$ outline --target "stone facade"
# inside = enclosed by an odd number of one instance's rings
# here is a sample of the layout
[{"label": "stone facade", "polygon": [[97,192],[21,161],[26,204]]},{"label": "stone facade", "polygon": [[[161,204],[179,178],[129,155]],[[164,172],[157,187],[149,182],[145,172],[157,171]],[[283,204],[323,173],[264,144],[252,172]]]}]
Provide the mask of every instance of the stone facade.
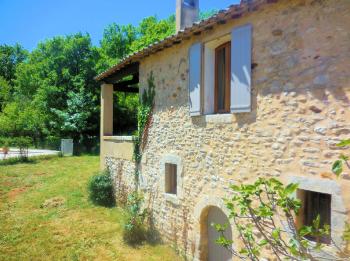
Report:
[{"label": "stone facade", "polygon": [[[175,243],[188,257],[199,257],[198,251],[200,230],[198,209],[205,209],[205,202],[209,205],[223,206],[219,199],[230,195],[229,185],[252,181],[259,177],[275,177],[287,182],[296,179],[307,182],[308,178],[336,184],[341,190],[337,192],[341,200],[339,208],[343,215],[350,212],[350,173],[345,173],[344,177],[336,180],[330,172],[331,165],[343,151],[334,145],[350,135],[350,0],[282,0],[212,29],[172,47],[143,59],[140,64],[140,86],[146,87],[149,74],[153,72],[156,88],[155,107],[141,166],[142,187],[151,205],[156,225],[165,239]],[[206,42],[229,34],[233,28],[248,23],[253,24],[252,79],[252,112],[236,114],[189,116],[188,97],[188,50],[192,44],[199,41]],[[176,201],[168,200],[160,188],[162,184],[162,170],[161,163],[167,154],[175,155],[182,160],[181,185],[181,198]],[[114,161],[109,159],[110,164]]]}]

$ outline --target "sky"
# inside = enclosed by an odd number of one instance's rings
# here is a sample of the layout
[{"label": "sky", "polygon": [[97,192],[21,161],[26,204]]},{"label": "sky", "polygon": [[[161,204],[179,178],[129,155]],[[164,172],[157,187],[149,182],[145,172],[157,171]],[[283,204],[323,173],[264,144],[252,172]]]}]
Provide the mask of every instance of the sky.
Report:
[{"label": "sky", "polygon": [[[159,18],[166,18],[175,12],[175,6],[176,0],[129,0],[125,1],[121,0],[0,0],[0,44],[5,44],[12,45],[19,42],[23,47],[29,50],[33,50],[39,42],[57,35],[65,35],[78,32],[89,33],[92,39],[94,45],[98,45],[102,37],[104,28],[109,24],[115,22],[119,24],[130,24],[137,25],[139,21],[148,16],[155,15]],[[236,4],[240,0],[200,0],[200,10],[217,10],[225,8],[232,4]]]}]

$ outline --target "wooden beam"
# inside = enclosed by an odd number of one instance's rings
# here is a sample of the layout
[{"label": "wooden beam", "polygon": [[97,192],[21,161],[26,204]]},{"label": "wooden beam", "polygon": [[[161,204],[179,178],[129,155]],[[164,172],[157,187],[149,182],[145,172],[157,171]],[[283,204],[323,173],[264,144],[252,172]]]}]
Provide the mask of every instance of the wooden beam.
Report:
[{"label": "wooden beam", "polygon": [[129,80],[118,82],[114,84],[113,83],[114,88],[129,86],[131,86],[135,84],[139,83],[139,76],[137,75],[133,75],[133,78],[130,80]]},{"label": "wooden beam", "polygon": [[139,88],[135,87],[126,86],[122,86],[116,87],[114,85],[114,91],[116,92],[120,92],[135,93],[139,93]]},{"label": "wooden beam", "polygon": [[103,79],[103,82],[110,84],[114,84],[118,82],[120,80],[129,75],[138,75],[139,71],[139,63],[137,62],[138,63],[133,63],[126,66],[118,71]]}]

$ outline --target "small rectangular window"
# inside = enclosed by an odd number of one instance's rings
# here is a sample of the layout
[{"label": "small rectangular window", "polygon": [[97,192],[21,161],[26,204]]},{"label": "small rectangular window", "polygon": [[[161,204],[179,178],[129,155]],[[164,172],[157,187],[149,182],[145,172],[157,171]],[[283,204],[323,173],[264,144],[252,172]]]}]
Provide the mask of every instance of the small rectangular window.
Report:
[{"label": "small rectangular window", "polygon": [[217,113],[226,113],[230,112],[230,91],[231,79],[230,75],[231,69],[231,43],[229,42],[222,45],[215,49],[215,101],[214,99],[215,111]]},{"label": "small rectangular window", "polygon": [[166,163],[165,166],[165,193],[172,194],[177,194],[177,165],[175,164]]},{"label": "small rectangular window", "polygon": [[[320,228],[326,225],[331,226],[331,195],[329,194],[322,193],[304,190],[300,190],[298,194],[299,194],[301,200],[303,205],[301,213],[302,217],[301,224],[307,226],[312,226],[313,222],[319,214],[320,218]],[[331,240],[330,234],[325,236],[319,237],[311,236],[307,236],[308,239],[316,242],[329,244]]]}]

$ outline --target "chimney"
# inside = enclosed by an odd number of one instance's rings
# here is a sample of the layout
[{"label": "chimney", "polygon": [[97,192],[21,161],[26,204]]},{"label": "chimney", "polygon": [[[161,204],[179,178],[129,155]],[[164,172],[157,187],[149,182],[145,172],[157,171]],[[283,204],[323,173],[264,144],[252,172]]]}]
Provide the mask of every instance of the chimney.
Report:
[{"label": "chimney", "polygon": [[176,32],[180,32],[179,31],[184,29],[184,28],[192,26],[194,22],[198,21],[199,17],[199,0],[176,0]]}]

